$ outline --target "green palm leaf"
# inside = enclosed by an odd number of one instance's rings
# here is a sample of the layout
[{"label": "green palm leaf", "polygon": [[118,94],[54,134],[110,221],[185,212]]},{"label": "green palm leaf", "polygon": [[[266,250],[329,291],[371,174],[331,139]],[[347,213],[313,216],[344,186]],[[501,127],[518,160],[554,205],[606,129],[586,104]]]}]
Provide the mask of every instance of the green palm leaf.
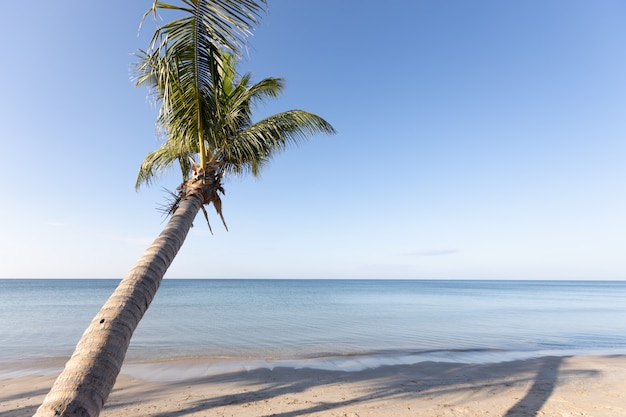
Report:
[{"label": "green palm leaf", "polygon": [[[251,84],[251,74],[246,74],[238,79],[236,71],[236,61],[233,55],[218,51],[214,57],[217,61],[211,83],[196,94],[181,74],[182,70],[176,64],[162,56],[144,53],[139,68],[143,71],[140,75],[141,82],[151,85],[156,99],[162,103],[157,125],[166,139],[161,149],[149,154],[142,164],[135,187],[151,182],[153,177],[161,173],[178,160],[183,171],[183,178],[187,180],[194,155],[204,152],[206,159],[203,166],[210,162],[218,165],[218,170],[223,173],[241,173],[250,172],[256,176],[269,159],[290,144],[297,144],[318,133],[334,133],[332,126],[319,116],[300,110],[287,111],[253,123],[252,114],[255,106],[270,98],[277,98],[284,88],[284,80],[277,78],[267,78],[255,84]],[[203,140],[197,141],[199,135]]]},{"label": "green palm leaf", "polygon": [[250,32],[266,1],[238,0],[183,0],[181,6],[159,1],[155,1],[144,17],[151,14],[156,18],[159,10],[170,12],[177,12],[183,16],[158,27],[152,39],[151,48],[147,51],[139,51],[140,63],[137,68],[137,85],[146,85],[152,90],[155,99],[162,104],[157,123],[161,133],[166,137],[182,145],[192,146],[189,142],[195,140],[197,144],[197,151],[202,167],[207,164],[207,153],[205,145],[204,127],[208,122],[205,117],[215,114],[218,102],[207,98],[217,96],[210,91],[218,87],[222,78],[220,74],[225,50],[232,54],[238,54],[245,38]]},{"label": "green palm leaf", "polygon": [[137,84],[147,86],[160,107],[157,123],[158,130],[165,140],[160,148],[148,154],[141,165],[136,182],[136,188],[151,181],[178,161],[184,179],[171,211],[189,194],[201,195],[204,204],[213,204],[223,221],[219,193],[223,193],[221,179],[226,174],[250,173],[258,175],[262,167],[276,154],[290,145],[297,144],[319,133],[334,133],[332,126],[319,116],[300,110],[292,110],[277,114],[253,123],[253,109],[268,98],[277,98],[285,86],[281,78],[267,78],[253,85],[250,74],[239,76],[236,70],[238,48],[260,7],[251,1],[236,2],[220,1],[215,2],[184,0],[184,8],[156,1],[153,5],[152,13],[159,9],[181,12],[184,16],[163,26],[156,31],[150,50],[138,52]]},{"label": "green palm leaf", "polygon": [[277,153],[284,150],[288,145],[296,145],[319,133],[332,134],[336,132],[329,123],[317,115],[301,110],[290,110],[266,118],[246,128],[230,139],[226,145],[222,148],[220,157],[224,164],[224,168],[226,172],[241,173],[249,170],[253,175],[258,175],[263,165]]},{"label": "green palm leaf", "polygon": [[210,43],[220,49],[225,48],[232,53],[238,53],[245,43],[245,39],[250,33],[265,5],[265,0],[258,1],[246,0],[182,0],[183,6],[155,0],[150,10],[144,15],[144,19],[150,14],[157,20],[158,10],[181,12],[184,16],[159,27],[155,32],[152,40],[153,48],[158,49],[169,49],[173,47],[180,47],[185,48],[190,42],[200,47]]}]

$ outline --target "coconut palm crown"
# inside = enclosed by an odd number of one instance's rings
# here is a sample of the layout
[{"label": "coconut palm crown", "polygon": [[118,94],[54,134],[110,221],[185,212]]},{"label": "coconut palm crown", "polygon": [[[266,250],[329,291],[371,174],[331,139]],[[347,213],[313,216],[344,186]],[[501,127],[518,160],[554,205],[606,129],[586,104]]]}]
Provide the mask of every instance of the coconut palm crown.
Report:
[{"label": "coconut palm crown", "polygon": [[[251,73],[238,78],[236,71],[236,61],[234,56],[223,51],[213,57],[218,59],[215,75],[211,74],[214,82],[200,92],[199,101],[195,94],[187,94],[176,78],[168,78],[169,85],[159,84],[161,72],[171,70],[161,57],[143,55],[138,70],[137,84],[149,86],[162,105],[157,123],[166,140],[160,148],[148,154],[142,163],[137,177],[136,188],[148,184],[176,162],[180,163],[184,181],[188,180],[192,172],[192,164],[198,164],[204,169],[213,165],[221,174],[250,172],[257,176],[262,166],[275,154],[290,144],[296,144],[316,133],[334,133],[332,126],[321,117],[302,110],[289,110],[253,123],[252,112],[255,104],[265,99],[278,97],[284,88],[284,80],[279,78],[267,78],[255,84],[251,84]],[[203,129],[199,131],[195,120],[198,102],[206,114],[199,116]],[[168,99],[177,101],[175,105],[168,103]]]},{"label": "coconut palm crown", "polygon": [[[278,97],[285,85],[281,78],[267,78],[253,85],[249,73],[239,77],[236,68],[236,55],[226,46],[215,42],[208,24],[197,16],[197,9],[177,8],[190,14],[158,29],[150,50],[140,51],[136,74],[138,85],[146,85],[160,106],[157,122],[158,130],[165,139],[161,147],[148,154],[141,165],[135,187],[150,183],[174,163],[178,161],[183,177],[183,184],[179,189],[178,201],[191,191],[199,191],[199,181],[211,187],[204,189],[204,204],[213,203],[221,217],[221,203],[217,191],[223,192],[220,181],[224,174],[250,172],[257,176],[262,166],[276,153],[290,144],[295,144],[317,133],[334,133],[332,126],[319,116],[300,110],[289,110],[253,123],[252,113],[254,106],[265,99]],[[158,2],[157,6],[171,9],[175,7]]]}]

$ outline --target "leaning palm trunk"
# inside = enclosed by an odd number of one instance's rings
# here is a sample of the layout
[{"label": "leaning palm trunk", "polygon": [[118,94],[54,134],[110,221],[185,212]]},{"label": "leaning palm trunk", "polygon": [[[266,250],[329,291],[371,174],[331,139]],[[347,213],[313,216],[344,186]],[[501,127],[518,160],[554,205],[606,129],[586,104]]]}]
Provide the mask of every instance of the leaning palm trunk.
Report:
[{"label": "leaning palm trunk", "polygon": [[238,78],[234,58],[264,4],[265,0],[182,0],[183,7],[155,0],[151,12],[162,10],[181,12],[184,16],[157,29],[149,51],[139,53],[142,59],[138,69],[138,84],[150,86],[161,106],[157,124],[167,138],[163,146],[148,155],[140,169],[136,184],[146,183],[174,162],[179,161],[184,180],[170,212],[172,217],[164,230],[121,283],[93,320],[78,344],[75,351],[37,412],[36,417],[97,417],[119,374],[132,334],[152,300],[166,271],[180,248],[198,211],[202,209],[208,223],[205,205],[213,204],[225,226],[219,193],[223,193],[220,181],[225,174],[251,172],[256,176],[264,164],[289,144],[297,143],[317,133],[334,133],[332,126],[319,116],[299,110],[287,111],[253,123],[251,106],[265,98],[277,97],[283,86],[282,79],[269,78],[250,86],[250,74]]},{"label": "leaning palm trunk", "polygon": [[37,417],[97,417],[113,387],[120,370],[133,333],[154,297],[164,275],[184,241],[195,217],[203,203],[201,195],[195,194],[182,199],[173,215],[162,232],[121,282],[108,300],[94,318],[78,343],[74,352],[35,415]]}]

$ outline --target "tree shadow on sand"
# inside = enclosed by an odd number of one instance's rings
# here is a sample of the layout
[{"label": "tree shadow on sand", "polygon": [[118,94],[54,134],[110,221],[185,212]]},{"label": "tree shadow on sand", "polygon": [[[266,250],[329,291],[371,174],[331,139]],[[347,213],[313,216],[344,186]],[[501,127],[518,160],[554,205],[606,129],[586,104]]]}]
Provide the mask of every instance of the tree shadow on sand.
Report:
[{"label": "tree shadow on sand", "polygon": [[559,373],[559,368],[564,358],[562,357],[546,357],[541,360],[542,362],[536,375],[533,384],[524,397],[512,407],[508,411],[503,417],[530,416],[535,416],[541,408],[551,396],[557,384]]},{"label": "tree shadow on sand", "polygon": [[[17,401],[22,400],[26,402],[33,397],[41,397],[49,391],[49,387],[45,387],[10,395],[4,395],[0,388],[0,408],[4,408],[1,406],[12,401]],[[30,416],[34,414],[39,405],[24,404],[16,408],[0,410],[0,417],[11,416],[9,417],[18,416]]]},{"label": "tree shadow on sand", "polygon": [[[599,372],[592,370],[559,370],[563,358],[548,357],[534,360],[480,365],[424,362],[412,365],[395,365],[350,372],[341,371],[280,368],[244,371],[159,385],[153,392],[142,391],[142,395],[148,398],[161,392],[180,391],[186,388],[193,389],[202,394],[184,401],[183,409],[154,412],[146,415],[152,417],[180,417],[224,406],[238,406],[245,407],[281,396],[298,394],[313,388],[351,383],[366,385],[369,389],[360,391],[359,396],[336,399],[319,399],[305,404],[300,402],[301,409],[265,414],[275,417],[294,417],[323,412],[352,404],[381,400],[414,399],[428,401],[446,394],[455,394],[469,398],[477,392],[501,393],[504,386],[533,384],[526,396],[510,408],[502,417],[534,416],[554,391],[559,376],[593,376]],[[115,401],[105,407],[105,411],[132,405],[136,401],[121,389]],[[224,384],[235,384],[242,392],[226,395],[215,395]]]}]

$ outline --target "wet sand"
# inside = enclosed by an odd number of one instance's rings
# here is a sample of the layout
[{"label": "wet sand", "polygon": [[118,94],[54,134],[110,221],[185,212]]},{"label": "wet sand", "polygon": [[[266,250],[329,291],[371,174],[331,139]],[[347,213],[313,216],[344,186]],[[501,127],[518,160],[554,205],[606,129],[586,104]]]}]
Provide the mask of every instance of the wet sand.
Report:
[{"label": "wet sand", "polygon": [[[391,365],[355,371],[281,367],[231,371],[198,377],[174,380],[153,374],[141,380],[130,366],[130,373],[123,370],[101,416],[107,417],[138,416],[164,417],[169,416],[217,416],[260,417],[330,416],[353,417],[410,416],[433,417],[451,416],[513,417],[530,416],[567,417],[571,416],[604,417],[626,416],[626,356],[579,356],[562,358],[551,357],[491,364],[464,364],[425,362],[411,365]],[[54,380],[55,375],[33,375],[0,379],[0,417],[32,416]]]}]

